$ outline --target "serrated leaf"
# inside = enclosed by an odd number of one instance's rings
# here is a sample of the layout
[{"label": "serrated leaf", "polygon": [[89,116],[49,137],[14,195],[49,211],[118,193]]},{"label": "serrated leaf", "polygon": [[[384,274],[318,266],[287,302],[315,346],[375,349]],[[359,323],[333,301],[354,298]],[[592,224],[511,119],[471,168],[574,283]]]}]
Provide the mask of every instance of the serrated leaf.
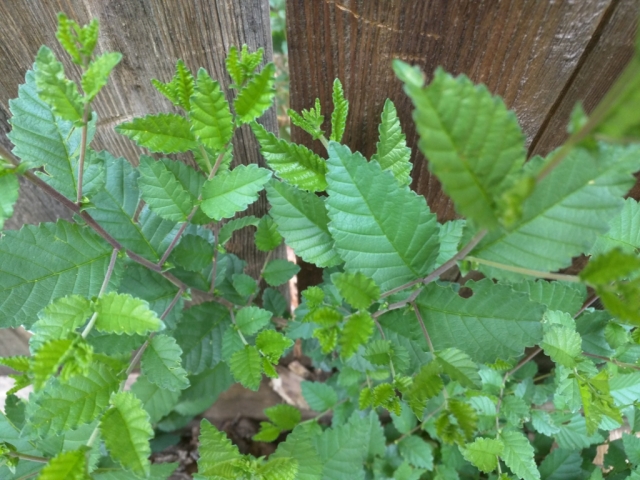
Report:
[{"label": "serrated leaf", "polygon": [[42,435],[46,435],[50,432],[59,433],[65,430],[74,429],[81,425],[93,421],[108,404],[111,393],[117,389],[121,379],[117,377],[111,367],[101,363],[94,363],[90,366],[88,375],[76,376],[63,384],[57,379],[53,379],[27,406],[27,419]]},{"label": "serrated leaf", "polygon": [[348,148],[331,142],[329,148],[328,200],[327,205],[330,220],[329,229],[335,241],[336,250],[344,261],[347,271],[359,271],[373,279],[383,292],[422,276],[432,267],[438,254],[438,226],[435,216],[429,210],[423,197],[419,197],[406,186],[399,189],[396,182],[389,182],[391,173],[382,171],[377,163],[369,163],[358,153],[352,154]]},{"label": "serrated leaf", "polygon": [[373,388],[371,395],[371,404],[373,408],[381,407],[386,409],[390,412],[400,416],[401,410],[401,404],[396,394],[394,386],[387,383],[383,383]]},{"label": "serrated leaf", "polygon": [[340,143],[345,130],[347,117],[349,108],[349,104],[344,95],[344,91],[340,81],[337,77],[333,82],[332,99],[334,108],[331,117],[331,131],[330,140]]},{"label": "serrated leaf", "polygon": [[240,63],[240,55],[236,46],[232,45],[226,58],[225,63],[226,69],[230,77],[237,86],[242,85],[244,79],[244,75],[243,70]]},{"label": "serrated leaf", "polygon": [[374,302],[378,300],[380,296],[380,290],[373,280],[360,272],[352,273],[343,272],[332,275],[332,281],[337,288],[344,299],[356,309],[366,309]]},{"label": "serrated leaf", "polygon": [[222,358],[222,351],[223,345],[222,336],[231,324],[231,318],[227,309],[218,303],[207,302],[196,306],[185,311],[180,327],[174,335],[182,351],[183,365],[190,373],[197,374],[214,367]]},{"label": "serrated leaf", "polygon": [[534,458],[534,450],[529,441],[520,431],[502,431],[500,437],[504,448],[501,457],[505,463],[512,471],[515,474],[524,480],[540,480],[540,474],[537,468]]},{"label": "serrated leaf", "polygon": [[76,84],[65,77],[64,68],[62,64],[57,60],[54,53],[47,46],[41,46],[36,57],[35,65],[36,74],[35,79],[39,97],[51,106],[53,112],[62,119],[70,121],[77,125],[83,124],[83,117],[84,105],[77,88]]},{"label": "serrated leaf", "polygon": [[71,353],[74,342],[72,339],[58,339],[45,342],[32,358],[32,364],[33,382],[35,389],[40,389],[48,379],[56,373],[63,362]]},{"label": "serrated leaf", "polygon": [[251,438],[255,441],[265,442],[269,443],[275,441],[279,437],[281,433],[281,429],[277,427],[277,426],[270,422],[260,422],[260,431]]},{"label": "serrated leaf", "polygon": [[470,358],[467,354],[455,348],[450,348],[436,353],[436,357],[441,367],[442,371],[446,374],[453,380],[460,382],[464,387],[469,388],[480,387],[481,383],[481,379],[478,371],[478,367]]},{"label": "serrated leaf", "polygon": [[536,280],[527,280],[512,284],[511,288],[517,291],[528,293],[530,298],[533,302],[540,303],[547,306],[549,310],[561,310],[572,315],[576,314],[581,308],[586,298],[586,287],[582,284],[557,281],[548,281],[541,279]]},{"label": "serrated leaf", "polygon": [[412,163],[410,162],[411,150],[406,144],[406,138],[402,131],[395,106],[391,100],[387,99],[384,105],[381,117],[381,122],[378,129],[379,133],[379,140],[376,145],[376,153],[372,156],[371,160],[376,161],[380,164],[383,170],[390,170],[400,185],[409,185],[411,181],[410,173],[412,168]]},{"label": "serrated leaf", "polygon": [[329,410],[337,403],[338,399],[336,391],[331,387],[325,383],[317,382],[305,381],[301,383],[302,394],[311,409],[318,412],[323,412]]},{"label": "serrated leaf", "polygon": [[230,109],[219,83],[213,80],[204,69],[200,68],[197,75],[197,82],[194,94],[191,98],[190,117],[193,132],[204,145],[216,151],[223,150],[230,141],[233,134],[233,120]]},{"label": "serrated leaf", "polygon": [[300,271],[300,267],[294,263],[281,259],[275,259],[268,262],[263,271],[262,276],[267,283],[271,286],[278,286],[284,284]]},{"label": "serrated leaf", "polygon": [[132,250],[150,260],[157,262],[166,248],[173,239],[179,228],[177,224],[162,219],[151,212],[147,206],[143,208],[138,217],[138,223],[133,220],[136,214],[139,203],[139,190],[137,184],[138,172],[123,157],[115,158],[107,152],[101,152],[97,154],[104,160],[106,182],[103,188],[92,199],[95,208],[91,208],[91,216],[117,240],[127,248]]},{"label": "serrated leaf", "polygon": [[243,297],[248,297],[256,292],[258,287],[258,282],[250,276],[246,274],[242,273],[243,274],[232,274],[232,282],[233,286],[237,293]]},{"label": "serrated leaf", "polygon": [[439,267],[454,256],[458,251],[460,242],[462,239],[464,229],[466,225],[466,220],[462,219],[457,220],[452,220],[440,225],[439,234],[440,249],[434,267]]},{"label": "serrated leaf", "polygon": [[118,52],[108,52],[97,57],[90,63],[87,69],[83,74],[81,84],[85,94],[85,102],[90,102],[100,91],[106,85],[109,76],[114,67],[122,60],[122,54]]},{"label": "serrated leaf", "polygon": [[619,214],[612,218],[609,223],[610,227],[606,233],[598,237],[596,241],[588,253],[595,255],[618,248],[625,252],[634,252],[640,249],[640,204],[632,198],[627,198],[622,209]]},{"label": "serrated leaf", "polygon": [[262,298],[262,302],[263,308],[269,311],[277,317],[281,317],[288,311],[289,305],[287,301],[283,295],[277,290],[273,288],[269,287],[263,291]]},{"label": "serrated leaf", "polygon": [[188,112],[190,109],[190,99],[194,92],[194,88],[195,82],[192,73],[180,58],[176,64],[176,71],[171,81],[166,83],[163,83],[155,79],[150,80],[154,87],[175,105],[183,108]]},{"label": "serrated leaf", "polygon": [[442,411],[435,423],[437,433],[441,438],[443,442],[449,444],[456,443],[459,445],[466,443],[471,439],[476,429],[477,423],[477,415],[471,406],[464,401],[455,399],[449,399],[446,410]]},{"label": "serrated leaf", "polygon": [[408,402],[411,409],[418,418],[422,419],[424,410],[429,399],[434,397],[440,393],[444,386],[443,382],[439,374],[439,367],[437,362],[432,362],[422,366],[420,370],[415,377],[411,388],[408,395]]},{"label": "serrated leaf", "polygon": [[293,341],[287,338],[280,333],[273,330],[265,330],[260,332],[256,338],[256,346],[260,351],[271,363],[276,364],[283,355],[285,351],[293,345]]},{"label": "serrated leaf", "polygon": [[30,349],[34,354],[46,341],[51,340],[62,339],[77,328],[83,325],[91,315],[93,311],[90,301],[85,298],[78,295],[70,295],[56,300],[43,309],[38,315],[39,319],[31,328],[34,334],[29,341],[30,345]]},{"label": "serrated leaf", "polygon": [[138,184],[143,199],[152,211],[161,217],[174,222],[185,222],[194,206],[194,199],[189,192],[185,190],[165,164],[168,160],[157,161],[143,154],[140,158]]},{"label": "serrated leaf", "polygon": [[149,380],[164,389],[174,391],[179,391],[183,390],[189,386],[189,382],[187,378],[187,373],[181,366],[182,361],[181,357],[182,351],[174,338],[164,335],[159,335],[152,338],[143,355],[141,361],[141,368],[143,373]]},{"label": "serrated leaf", "polygon": [[16,175],[10,174],[2,174],[0,169],[0,231],[4,226],[4,222],[13,216],[14,207],[19,195],[19,183]]},{"label": "serrated leaf", "polygon": [[496,469],[498,465],[498,456],[502,455],[504,447],[503,443],[500,439],[478,438],[473,442],[468,444],[462,449],[462,453],[465,459],[473,464],[480,470],[486,473],[489,473]]},{"label": "serrated leaf", "polygon": [[433,455],[431,445],[427,443],[419,437],[415,436],[408,436],[401,441],[398,445],[399,452],[405,460],[416,467],[425,469],[429,471],[433,469]]},{"label": "serrated leaf", "polygon": [[482,294],[476,294],[465,300],[449,287],[445,287],[434,284],[428,284],[416,300],[435,349],[457,348],[470,355],[473,360],[480,362],[493,362],[500,358],[520,357],[526,346],[531,346],[541,341],[542,331],[540,323],[545,307],[529,301],[528,295],[514,292],[507,286],[484,280],[476,283],[468,282],[466,286],[472,289],[483,287]]},{"label": "serrated leaf", "polygon": [[358,350],[359,346],[366,344],[373,334],[374,324],[373,318],[367,313],[362,312],[353,314],[348,317],[343,328],[339,341],[341,348],[341,354],[344,359],[349,358]]},{"label": "serrated leaf", "polygon": [[74,294],[89,297],[97,295],[103,281],[112,252],[112,247],[87,228],[83,228],[61,220],[56,223],[45,223],[35,226],[25,226],[17,231],[5,231],[0,241],[0,319],[0,326],[4,328],[14,326],[23,325],[28,328],[32,325],[38,312],[54,300],[65,295]]},{"label": "serrated leaf", "polygon": [[[566,450],[558,448],[552,451],[540,464],[539,468],[541,476],[544,480],[560,480],[574,477],[576,473],[581,470],[582,462],[582,458],[579,451]],[[596,470],[600,470],[596,466]]]},{"label": "serrated leaf", "polygon": [[199,272],[211,265],[214,254],[214,247],[203,237],[196,235],[184,235],[169,257],[169,262],[173,263],[187,270],[195,272]]},{"label": "serrated leaf", "polygon": [[[640,146],[631,145],[627,146],[601,144],[594,150],[576,148],[548,175],[539,182],[532,194],[523,205],[522,219],[508,231],[497,231],[486,236],[473,252],[474,256],[487,260],[538,271],[555,271],[570,265],[573,257],[590,250],[597,237],[607,231],[610,219],[618,214],[623,205],[622,197],[635,182],[631,173],[640,169]],[[481,270],[496,278],[521,278],[520,275],[506,273],[494,268],[481,266]],[[585,210],[584,205],[591,206]]]},{"label": "serrated leaf", "polygon": [[132,297],[131,295],[112,292],[99,298],[95,303],[95,311],[98,315],[95,326],[96,330],[120,334],[143,334],[158,331],[164,329],[164,324],[158,317],[156,313],[149,309],[149,304],[144,300]]},{"label": "serrated leaf", "polygon": [[289,458],[278,458],[276,459],[271,459],[265,464],[258,466],[258,467],[255,473],[265,480],[297,480],[298,463],[295,459]]},{"label": "serrated leaf", "polygon": [[551,436],[559,432],[559,428],[555,424],[551,416],[545,411],[536,409],[532,409],[531,414],[531,421],[533,426],[536,431],[542,434],[547,436]]},{"label": "serrated leaf", "polygon": [[207,420],[203,419],[200,424],[199,449],[200,457],[198,461],[198,471],[200,475],[211,478],[237,478],[239,477],[230,475],[242,475],[241,464],[242,456],[239,452],[237,447],[232,444],[225,434],[219,431],[212,425]]},{"label": "serrated leaf", "polygon": [[93,18],[89,23],[79,28],[76,32],[78,35],[79,43],[81,44],[80,51],[81,54],[87,57],[91,57],[97,44],[99,31],[99,23],[97,19]]},{"label": "serrated leaf", "polygon": [[218,236],[218,244],[223,247],[231,238],[234,232],[248,226],[257,226],[260,220],[256,217],[252,215],[249,215],[244,217],[234,219],[227,222],[220,230]]},{"label": "serrated leaf", "polygon": [[262,366],[260,354],[257,348],[252,346],[246,345],[243,349],[236,352],[232,355],[229,361],[229,366],[235,379],[247,388],[256,391],[258,390],[262,377]]},{"label": "serrated leaf", "polygon": [[364,357],[373,364],[383,366],[389,365],[392,353],[392,348],[389,341],[380,339],[376,339],[368,344],[365,350]]},{"label": "serrated leaf", "polygon": [[256,200],[260,191],[271,176],[271,172],[252,164],[248,166],[240,165],[228,173],[221,174],[206,182],[202,190],[203,198],[201,208],[209,217],[215,220],[232,217],[236,212],[244,210],[248,205]]},{"label": "serrated leaf", "polygon": [[119,392],[112,396],[110,402],[112,406],[104,415],[100,423],[100,429],[105,445],[114,459],[124,467],[138,475],[149,476],[150,470],[149,456],[151,452],[149,441],[153,436],[153,430],[149,422],[149,416],[143,408],[140,400],[130,392]]},{"label": "serrated leaf", "polygon": [[321,435],[313,438],[314,445],[323,463],[322,479],[328,479],[364,479],[364,474],[362,462],[366,453],[366,445],[361,441],[364,425],[360,423],[349,423],[326,430]]},{"label": "serrated leaf", "polygon": [[129,122],[124,122],[115,127],[117,132],[128,137],[139,145],[157,153],[174,153],[185,152],[197,148],[198,145],[190,129],[189,122],[183,117],[177,114],[163,113],[162,114],[150,115],[135,118]]},{"label": "serrated leaf", "polygon": [[300,423],[302,418],[299,410],[291,405],[285,404],[280,404],[267,408],[264,412],[271,422],[283,431],[292,430]]},{"label": "serrated leaf", "polygon": [[282,241],[282,236],[278,233],[276,224],[272,218],[268,215],[261,218],[257,226],[257,229],[255,235],[255,239],[256,247],[261,251],[268,252],[278,247]]},{"label": "serrated leaf", "polygon": [[268,200],[271,205],[270,214],[276,222],[279,233],[284,237],[286,242],[303,260],[321,267],[328,267],[340,264],[341,260],[334,248],[334,244],[328,228],[329,218],[325,208],[324,201],[313,193],[300,190],[283,182],[272,180],[266,186]]},{"label": "serrated leaf", "polygon": [[635,466],[640,465],[640,439],[635,435],[624,433],[622,436],[623,445],[624,445],[625,452],[630,462]]},{"label": "serrated leaf", "polygon": [[141,375],[131,387],[131,391],[141,400],[143,407],[149,415],[151,424],[154,424],[169,413],[178,402],[180,395],[180,391],[173,391],[162,388],[156,384],[149,381],[145,375]]},{"label": "serrated leaf", "polygon": [[548,356],[555,362],[568,368],[574,368],[582,353],[582,339],[578,333],[566,327],[558,326],[553,326],[545,331],[543,337],[543,341],[540,345]]},{"label": "serrated leaf", "polygon": [[297,480],[321,480],[323,469],[323,463],[317,450],[314,445],[314,437],[319,436],[322,432],[317,431],[317,425],[304,424],[295,428],[287,437],[285,441],[279,444],[275,453],[270,456],[270,459],[281,458],[292,458],[298,461],[298,465]]},{"label": "serrated leaf", "polygon": [[77,25],[75,21],[71,20],[63,13],[59,12],[57,16],[58,22],[58,27],[56,33],[56,37],[65,50],[71,57],[74,63],[80,65],[82,62],[80,51],[76,42],[76,34],[75,36],[73,27]]},{"label": "serrated leaf", "polygon": [[248,123],[259,117],[271,106],[275,91],[273,87],[275,79],[275,65],[270,63],[265,66],[261,72],[253,77],[245,86],[241,88],[234,102],[234,108],[238,119],[240,123]]},{"label": "serrated leaf", "polygon": [[312,192],[325,190],[327,186],[325,177],[328,169],[323,159],[304,146],[288,142],[278,138],[258,123],[252,122],[251,127],[261,147],[261,153],[267,161],[268,165],[274,170],[277,176],[289,184],[298,188]]},{"label": "serrated leaf", "polygon": [[238,329],[245,335],[253,335],[269,324],[272,316],[271,312],[265,310],[255,306],[249,306],[241,309],[237,312],[235,318]]},{"label": "serrated leaf", "polygon": [[87,473],[86,456],[84,451],[80,450],[73,450],[60,453],[50,460],[48,464],[43,468],[38,477],[39,480],[85,480],[89,478]]},{"label": "serrated leaf", "polygon": [[423,78],[416,79],[407,71],[410,67],[397,59],[393,65],[396,73],[405,84],[404,88],[416,107],[413,115],[420,138],[419,147],[429,161],[429,169],[439,178],[445,192],[452,198],[458,212],[485,228],[498,227],[500,214],[498,203],[500,197],[510,186],[511,177],[524,163],[526,156],[524,137],[514,113],[507,110],[502,99],[491,95],[484,85],[476,86],[464,75],[455,78],[440,69],[436,70],[432,83],[423,89]]}]

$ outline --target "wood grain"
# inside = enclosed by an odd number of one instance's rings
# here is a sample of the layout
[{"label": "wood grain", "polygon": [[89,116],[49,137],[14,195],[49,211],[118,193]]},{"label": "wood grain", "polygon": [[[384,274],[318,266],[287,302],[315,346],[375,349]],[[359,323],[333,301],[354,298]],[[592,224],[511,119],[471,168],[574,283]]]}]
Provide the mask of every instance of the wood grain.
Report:
[{"label": "wood grain", "polygon": [[[424,196],[441,221],[455,217],[452,203],[442,192],[438,181],[428,172],[424,158],[415,150],[416,136],[411,120],[411,105],[390,68],[392,58],[399,58],[421,67],[429,78],[437,65],[454,74],[464,73],[475,82],[486,84],[490,91],[503,97],[508,107],[515,110],[527,138],[527,144],[537,152],[547,152],[561,142],[566,120],[575,99],[588,98],[589,105],[597,103],[628,60],[636,15],[635,1],[588,0],[576,2],[463,0],[452,2],[441,0],[412,1],[394,0],[290,0],[287,4],[289,59],[291,77],[291,105],[296,110],[309,107],[317,96],[325,107],[325,119],[331,114],[331,84],[335,77],[341,78],[351,104],[344,143],[368,156],[375,152],[379,117],[385,98],[389,97],[395,102],[409,144],[414,150],[413,188]],[[294,140],[309,145],[308,136],[294,126],[292,134]],[[313,147],[319,154],[323,150],[317,143]]]},{"label": "wood grain", "polygon": [[[269,4],[263,0],[232,0],[175,2],[171,0],[137,0],[117,1],[85,0],[55,0],[44,2],[25,0],[5,0],[0,3],[0,16],[3,20],[3,27],[0,31],[0,62],[3,66],[3,74],[0,78],[0,131],[8,132],[8,100],[17,96],[17,90],[40,45],[48,44],[64,62],[70,75],[77,79],[78,73],[55,40],[56,14],[61,11],[82,24],[96,17],[102,26],[97,51],[120,51],[124,59],[115,70],[112,79],[93,104],[99,118],[98,131],[92,145],[94,149],[106,149],[127,159],[135,165],[142,150],[125,137],[115,133],[114,126],[135,116],[172,110],[170,103],[149,84],[152,77],[166,82],[172,77],[177,59],[182,58],[194,72],[202,66],[225,86],[231,82],[224,68],[224,60],[231,46],[247,44],[252,51],[262,46],[265,50],[265,62],[272,59],[269,12]],[[23,224],[51,220],[66,213],[57,205],[37,192],[29,185],[23,188],[15,216],[6,226],[15,229]],[[263,163],[257,144],[246,125],[234,137],[235,163]],[[229,248],[249,262],[251,273],[259,271],[265,256],[254,248],[252,232],[245,231],[235,235]],[[270,109],[260,120],[269,131],[277,132],[276,109]],[[264,196],[247,212],[261,217],[266,211],[266,200]],[[9,145],[5,135],[0,135],[0,142]],[[176,156],[184,161],[191,161],[188,156]]]}]

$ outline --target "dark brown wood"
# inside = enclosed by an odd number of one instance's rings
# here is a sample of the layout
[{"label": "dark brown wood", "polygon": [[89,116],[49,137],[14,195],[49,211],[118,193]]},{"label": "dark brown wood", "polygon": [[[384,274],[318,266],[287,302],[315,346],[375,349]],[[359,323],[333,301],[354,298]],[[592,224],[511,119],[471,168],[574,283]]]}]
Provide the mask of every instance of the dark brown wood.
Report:
[{"label": "dark brown wood", "polygon": [[[562,140],[569,113],[575,100],[584,98],[589,108],[600,99],[628,61],[637,14],[636,0],[586,0],[577,2],[465,0],[454,1],[438,0],[290,0],[287,5],[291,106],[296,110],[310,107],[317,96],[321,99],[327,120],[331,112],[331,86],[334,78],[339,77],[344,85],[350,108],[344,143],[368,156],[374,153],[380,112],[387,96],[395,102],[410,146],[414,147],[413,188],[424,196],[441,221],[455,216],[452,204],[442,192],[439,183],[428,171],[423,156],[415,150],[416,136],[411,120],[411,105],[391,69],[391,59],[398,58],[419,66],[430,76],[437,65],[454,74],[466,74],[475,82],[486,84],[490,91],[503,97],[508,107],[515,109],[532,151],[545,153],[557,146]],[[310,145],[309,137],[294,126],[292,136],[295,141]],[[316,143],[313,148],[320,153],[323,149]]]},{"label": "dark brown wood", "polygon": [[[149,83],[153,77],[167,82],[172,77],[176,60],[182,58],[194,72],[202,66],[225,86],[230,83],[224,67],[224,61],[231,45],[247,44],[252,51],[262,46],[265,50],[265,62],[272,59],[269,12],[269,3],[263,0],[249,0],[240,2],[233,0],[176,2],[171,0],[134,0],[120,1],[84,0],[58,0],[43,2],[27,0],[7,0],[0,3],[0,16],[3,20],[3,27],[0,31],[0,62],[3,66],[3,74],[0,78],[0,131],[8,132],[8,100],[17,96],[18,85],[24,82],[24,74],[31,66],[38,48],[43,44],[50,46],[65,64],[69,73],[77,78],[77,69],[69,62],[55,38],[56,15],[60,10],[83,25],[93,18],[99,19],[101,27],[98,51],[120,51],[124,58],[113,74],[112,79],[93,104],[99,119],[98,130],[91,148],[108,150],[136,164],[141,150],[126,138],[115,133],[112,127],[135,116],[171,110],[171,105]],[[14,218],[7,223],[7,228],[17,228],[23,224],[50,221],[61,215],[70,216],[58,205],[35,191],[31,185],[24,185]],[[263,163],[257,144],[246,125],[236,135],[234,141],[235,163]],[[248,262],[253,273],[259,271],[265,255],[253,248],[252,231],[236,233],[230,248]],[[276,133],[278,124],[273,107],[260,119],[267,129]],[[263,196],[248,212],[260,216],[266,212],[266,200]],[[1,135],[0,141],[9,146],[5,135]]]}]

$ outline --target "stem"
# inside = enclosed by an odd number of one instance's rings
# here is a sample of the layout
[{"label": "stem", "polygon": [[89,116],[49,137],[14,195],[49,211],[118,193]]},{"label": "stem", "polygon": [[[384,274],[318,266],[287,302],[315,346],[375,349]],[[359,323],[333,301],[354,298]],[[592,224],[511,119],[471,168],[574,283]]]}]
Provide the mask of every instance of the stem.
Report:
[{"label": "stem", "polygon": [[18,452],[8,452],[8,455],[12,457],[39,463],[48,463],[51,459],[43,457],[35,456],[22,453]]},{"label": "stem", "polygon": [[588,308],[599,299],[599,295],[594,295],[594,296],[586,301],[578,312],[574,315],[574,319],[578,317],[580,315]]},{"label": "stem", "polygon": [[212,268],[210,288],[210,293],[214,292],[216,280],[217,272],[218,250],[218,242],[219,236],[214,231],[214,253],[212,263]]},{"label": "stem", "polygon": [[98,437],[99,433],[99,426],[96,426],[96,427],[87,441],[86,446],[90,448]]},{"label": "stem", "polygon": [[474,257],[469,256],[466,259],[470,261],[512,272],[530,276],[552,280],[565,281],[575,283],[582,283],[578,276],[558,274],[533,270],[504,264]]},{"label": "stem", "polygon": [[81,206],[82,198],[83,182],[84,164],[86,152],[87,143],[88,123],[88,116],[90,105],[88,102],[84,107],[83,116],[83,125],[81,135],[81,141],[79,157],[77,179],[78,177],[77,195],[77,199],[76,203]]},{"label": "stem", "polygon": [[325,136],[323,135],[322,135],[317,139],[319,139],[325,148],[327,151],[328,149],[328,142]]},{"label": "stem", "polygon": [[429,347],[431,353],[435,358],[435,351],[431,340],[420,312],[417,307],[416,302],[411,302],[414,312],[422,329],[425,338]]},{"label": "stem", "polygon": [[207,153],[202,144],[198,144],[199,148],[201,154],[204,159],[209,170],[210,173],[212,169],[208,154]]},{"label": "stem", "polygon": [[[240,330],[236,328],[236,330],[242,342],[245,346],[249,345],[244,336]],[[233,308],[229,308],[229,311],[232,322],[235,327],[237,327],[237,322],[236,324],[235,316],[233,312]]]},{"label": "stem", "polygon": [[[98,294],[98,298],[102,297],[106,290],[115,267],[115,264],[118,256],[119,250],[114,249],[112,253],[105,277],[102,284],[101,288]],[[98,318],[98,312],[94,312],[85,328],[81,335],[85,340],[94,326]]]},{"label": "stem", "polygon": [[414,434],[416,432],[423,428],[426,423],[441,410],[444,408],[445,404],[443,404],[435,410],[429,414],[428,414],[426,418],[415,427],[408,432],[402,435],[392,443],[396,444],[400,443],[403,439]]},{"label": "stem", "polygon": [[587,353],[583,353],[585,356],[593,358],[599,359],[610,362],[620,367],[627,368],[640,371],[640,366],[635,365],[617,361],[619,360],[608,358],[603,356],[592,354]]},{"label": "stem", "polygon": [[[267,253],[259,274],[258,279],[258,283],[259,283],[261,279],[266,268],[267,264],[270,260],[273,252],[273,250],[272,250]],[[256,290],[249,298],[246,305],[250,305],[258,292]]]}]

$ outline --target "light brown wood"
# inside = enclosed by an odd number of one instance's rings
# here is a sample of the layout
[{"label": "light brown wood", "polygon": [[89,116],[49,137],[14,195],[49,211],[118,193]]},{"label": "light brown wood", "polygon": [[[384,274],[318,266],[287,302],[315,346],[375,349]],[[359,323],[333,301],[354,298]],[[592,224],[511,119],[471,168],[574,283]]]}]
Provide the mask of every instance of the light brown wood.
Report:
[{"label": "light brown wood", "polygon": [[[106,149],[117,155],[122,155],[135,164],[141,151],[128,139],[115,133],[114,126],[135,116],[171,110],[170,103],[149,84],[152,77],[166,82],[171,79],[177,59],[182,58],[194,72],[202,66],[225,86],[231,82],[224,69],[224,60],[231,45],[247,44],[252,51],[262,46],[265,50],[265,62],[272,59],[268,1],[260,0],[197,0],[191,1],[151,0],[104,1],[100,0],[5,0],[0,3],[0,18],[4,19],[0,33],[0,62],[3,66],[3,73],[0,77],[0,132],[8,132],[8,100],[17,96],[18,85],[24,82],[24,74],[31,66],[38,48],[43,44],[49,45],[64,62],[70,75],[78,78],[78,72],[66,58],[55,38],[56,15],[60,10],[83,25],[93,18],[99,19],[101,27],[98,51],[120,51],[124,59],[115,70],[111,81],[93,103],[99,119],[98,131],[92,145],[93,149]],[[23,198],[18,205],[15,217],[6,226],[15,229],[24,223],[48,222],[66,212],[49,200],[32,191],[30,184],[21,191]],[[235,163],[262,163],[258,146],[246,125],[234,136]],[[231,247],[257,271],[261,266],[265,256],[252,247],[252,232],[246,231],[235,236]],[[260,119],[269,131],[277,132],[275,109],[271,109]],[[248,212],[260,216],[266,212],[266,200],[262,198]],[[0,135],[0,142],[9,145],[5,135]]]},{"label": "light brown wood", "polygon": [[[413,188],[424,196],[442,221],[455,215],[452,204],[442,192],[439,183],[428,171],[423,157],[416,150],[416,135],[411,120],[411,105],[390,68],[391,59],[398,58],[421,67],[430,78],[437,65],[454,74],[467,74],[474,82],[486,84],[490,91],[503,97],[508,107],[515,109],[529,144],[537,152],[548,152],[561,141],[570,110],[576,99],[586,98],[590,106],[597,102],[627,62],[635,28],[636,1],[586,0],[576,2],[523,0],[518,1],[436,0],[413,1],[397,0],[290,0],[287,5],[291,105],[294,110],[308,108],[317,96],[322,100],[326,120],[331,112],[331,87],[334,77],[340,77],[351,106],[344,143],[368,156],[374,153],[380,112],[387,96],[395,102],[409,145],[414,148]],[[308,135],[294,127],[292,131],[293,140],[309,145]],[[321,154],[322,148],[316,143],[313,148]]]}]

